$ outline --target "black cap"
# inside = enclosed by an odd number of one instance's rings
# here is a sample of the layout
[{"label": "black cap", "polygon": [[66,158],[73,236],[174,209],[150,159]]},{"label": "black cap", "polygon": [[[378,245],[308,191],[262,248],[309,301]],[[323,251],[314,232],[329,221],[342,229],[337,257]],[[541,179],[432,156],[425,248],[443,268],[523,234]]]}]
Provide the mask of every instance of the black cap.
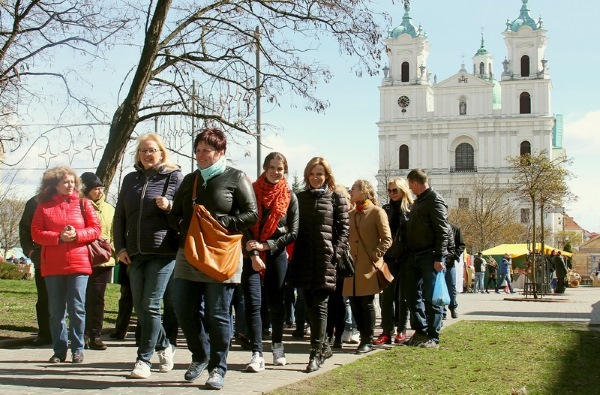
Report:
[{"label": "black cap", "polygon": [[95,173],[89,172],[84,172],[80,177],[81,180],[83,185],[83,194],[86,195],[94,188],[99,187],[104,187],[104,185],[97,175]]}]

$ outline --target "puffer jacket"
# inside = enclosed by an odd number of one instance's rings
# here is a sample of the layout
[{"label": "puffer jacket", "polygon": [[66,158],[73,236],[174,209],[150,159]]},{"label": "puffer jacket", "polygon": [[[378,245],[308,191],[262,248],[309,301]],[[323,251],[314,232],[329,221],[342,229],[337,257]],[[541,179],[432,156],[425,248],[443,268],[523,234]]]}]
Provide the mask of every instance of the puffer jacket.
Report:
[{"label": "puffer jacket", "polygon": [[[56,275],[91,274],[92,272],[87,244],[97,239],[101,233],[100,223],[93,207],[87,199],[83,199],[82,203],[85,207],[85,219],[82,214],[78,192],[75,192],[71,195],[67,196],[56,194],[48,201],[39,203],[34,214],[31,227],[31,233],[34,242],[42,246],[41,257],[41,273],[43,277]],[[77,239],[73,242],[63,242],[60,238],[60,234],[67,225],[74,227],[77,233]]]},{"label": "puffer jacket", "polygon": [[[112,227],[113,227],[113,221],[115,210],[113,206],[106,202],[106,196],[103,194],[101,198],[97,201],[89,200],[95,210],[100,222],[101,228],[101,238],[109,240],[113,249],[114,254],[114,247]],[[111,267],[115,266],[115,259],[113,255],[108,262],[99,265],[97,266],[104,267]]]},{"label": "puffer jacket", "polygon": [[335,290],[336,284],[336,266],[343,247],[348,244],[349,222],[346,200],[343,196],[336,192],[335,199],[331,190],[306,190],[298,193],[299,219],[299,225],[298,236],[295,242],[288,282],[291,286],[303,289],[318,289]]},{"label": "puffer jacket", "polygon": [[434,190],[429,188],[417,197],[410,212],[407,227],[407,246],[410,253],[414,255],[429,252],[433,252],[435,261],[441,261],[443,257],[447,254],[449,241],[451,236],[451,229],[448,219],[448,211],[447,206],[443,198]]},{"label": "puffer jacket", "polygon": [[141,254],[176,255],[178,240],[176,232],[169,226],[168,215],[167,211],[160,209],[155,202],[156,197],[163,196],[172,201],[176,192],[180,185],[183,177],[180,170],[168,169],[163,163],[152,169],[146,170],[139,164],[135,164],[136,171],[125,175],[116,205],[113,226],[114,244],[117,255],[125,249],[130,256]]}]

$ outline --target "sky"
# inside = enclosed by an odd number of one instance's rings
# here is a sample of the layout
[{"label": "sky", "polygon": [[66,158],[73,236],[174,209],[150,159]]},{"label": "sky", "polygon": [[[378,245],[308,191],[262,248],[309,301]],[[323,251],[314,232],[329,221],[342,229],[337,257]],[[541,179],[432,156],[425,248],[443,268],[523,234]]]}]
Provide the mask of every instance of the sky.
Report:
[{"label": "sky", "polygon": [[[536,20],[542,16],[548,39],[546,57],[553,85],[552,112],[564,115],[564,144],[567,154],[574,162],[570,169],[576,176],[569,184],[571,191],[578,196],[578,201],[565,207],[567,212],[583,229],[600,233],[600,206],[596,203],[600,192],[599,162],[597,153],[600,148],[600,98],[600,81],[593,70],[600,64],[600,54],[593,43],[600,37],[600,25],[597,20],[600,10],[600,2],[589,0],[570,2],[555,0],[528,0],[531,17]],[[290,163],[290,173],[301,177],[305,165],[312,156],[324,156],[330,163],[337,181],[349,186],[357,179],[365,178],[374,182],[378,167],[378,148],[379,92],[382,76],[358,78],[349,71],[349,67],[333,51],[322,51],[319,60],[331,65],[335,75],[333,81],[320,89],[320,94],[329,100],[331,107],[323,114],[312,114],[301,111],[272,110],[263,115],[263,121],[279,125],[283,130],[263,138],[265,143],[286,154]],[[522,0],[412,0],[410,12],[415,28],[420,24],[426,31],[431,45],[428,66],[439,82],[457,73],[464,62],[470,71],[472,57],[480,47],[482,30],[486,47],[494,57],[494,75],[499,76],[502,72],[502,63],[507,53],[503,34],[507,19],[513,20],[518,18]],[[392,29],[401,23],[404,10],[401,4],[379,1],[380,8],[392,16]],[[240,159],[238,164],[252,176],[256,175],[256,157]]]},{"label": "sky", "polygon": [[[600,98],[600,81],[594,71],[600,63],[600,54],[595,43],[600,36],[600,23],[596,20],[600,12],[600,2],[593,0],[566,2],[558,0],[529,0],[530,16],[535,19],[542,17],[548,38],[546,56],[553,84],[552,112],[564,115],[564,143],[567,155],[575,160],[570,169],[577,177],[569,182],[571,190],[579,199],[565,208],[580,226],[590,231],[600,232],[600,210],[596,200],[600,190],[596,153],[600,147]],[[320,48],[308,55],[330,67],[334,75],[332,82],[319,86],[318,94],[329,101],[330,107],[322,114],[307,113],[301,106],[292,110],[284,101],[282,107],[271,107],[263,102],[262,122],[273,126],[263,136],[262,157],[272,150],[278,150],[288,157],[291,178],[296,174],[301,178],[305,164],[314,156],[324,156],[330,163],[337,182],[349,186],[357,179],[364,178],[374,182],[378,167],[378,152],[379,88],[383,75],[358,78],[350,69],[352,61],[340,56],[333,43],[324,40]],[[502,33],[505,29],[507,19],[517,19],[522,0],[412,0],[410,13],[414,25],[424,27],[431,45],[427,66],[440,82],[458,72],[464,62],[470,71],[471,59],[479,47],[483,30],[486,48],[494,55],[494,76],[502,75],[502,62],[507,52]],[[102,89],[107,93],[108,113],[114,112],[114,105],[119,102],[119,90],[122,79],[129,69],[120,69],[117,61],[92,79],[89,89]],[[230,144],[227,156],[251,177],[257,177],[255,146],[245,146],[250,155]],[[374,0],[375,8],[391,14],[392,24],[384,27],[384,34],[401,23],[404,9],[398,1]],[[51,167],[69,161],[70,137],[66,135],[60,143],[62,156],[51,160]],[[92,172],[101,157],[98,153],[91,157],[87,155],[84,161],[76,160],[77,167]],[[40,178],[41,171],[21,171],[32,191]],[[180,160],[184,173],[191,172],[190,160]],[[34,156],[37,162],[27,166],[40,167],[45,163],[43,158]],[[43,153],[48,141],[37,149]],[[125,163],[126,171],[131,168],[131,163]]]}]

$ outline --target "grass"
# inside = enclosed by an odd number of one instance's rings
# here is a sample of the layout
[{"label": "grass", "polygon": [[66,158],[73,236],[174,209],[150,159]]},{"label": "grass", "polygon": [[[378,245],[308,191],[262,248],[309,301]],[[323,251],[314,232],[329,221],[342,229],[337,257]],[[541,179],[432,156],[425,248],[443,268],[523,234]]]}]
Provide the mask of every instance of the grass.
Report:
[{"label": "grass", "polygon": [[[35,284],[34,280],[14,280],[0,279],[0,317],[2,317],[0,324],[0,339],[26,337],[37,333],[37,325],[35,307],[37,296]],[[120,286],[117,284],[108,284],[105,297],[105,314],[103,328],[114,328],[115,323],[118,310],[118,301],[120,294]]]},{"label": "grass", "polygon": [[434,350],[409,347],[395,347],[387,351],[376,353],[321,375],[279,389],[271,394],[440,394],[597,394],[597,369],[600,352],[600,332],[590,330],[584,324],[509,322],[462,321],[443,330],[440,349]]}]

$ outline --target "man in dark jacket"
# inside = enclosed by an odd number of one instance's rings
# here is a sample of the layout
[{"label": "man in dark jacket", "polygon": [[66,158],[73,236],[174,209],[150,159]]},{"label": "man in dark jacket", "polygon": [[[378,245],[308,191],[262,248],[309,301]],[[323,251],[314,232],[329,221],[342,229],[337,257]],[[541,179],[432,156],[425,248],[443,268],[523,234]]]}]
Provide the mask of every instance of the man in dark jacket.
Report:
[{"label": "man in dark jacket", "polygon": [[31,225],[34,214],[38,204],[36,195],[27,201],[19,225],[19,229],[20,243],[24,253],[31,259],[34,265],[34,275],[37,292],[36,313],[38,324],[38,336],[31,344],[36,347],[51,344],[52,340],[49,323],[49,319],[48,296],[45,282],[41,275],[40,262],[41,264],[41,246],[33,242],[31,234]]},{"label": "man in dark jacket", "polygon": [[[456,265],[460,258],[465,248],[465,244],[462,238],[460,228],[454,224],[450,224],[452,232],[451,233],[451,239],[448,246],[448,254],[445,261],[446,270],[445,271],[445,280],[448,290],[450,298],[450,303],[448,307],[451,313],[451,318],[458,318],[457,309],[458,305],[456,297],[457,296],[456,283]],[[444,319],[446,315],[445,308],[444,309]]]},{"label": "man in dark jacket", "polygon": [[[451,235],[447,206],[443,198],[428,185],[428,175],[421,169],[412,169],[407,176],[410,189],[417,197],[410,213],[407,225],[407,244],[409,256],[407,275],[407,300],[411,313],[416,319],[417,326],[410,344],[415,345],[419,344],[422,348],[439,348],[439,334],[442,322],[443,307],[432,304],[433,291],[437,275],[443,275],[445,257],[448,253],[448,246]],[[420,304],[419,291],[419,284],[422,284],[422,296],[425,302]]]}]

